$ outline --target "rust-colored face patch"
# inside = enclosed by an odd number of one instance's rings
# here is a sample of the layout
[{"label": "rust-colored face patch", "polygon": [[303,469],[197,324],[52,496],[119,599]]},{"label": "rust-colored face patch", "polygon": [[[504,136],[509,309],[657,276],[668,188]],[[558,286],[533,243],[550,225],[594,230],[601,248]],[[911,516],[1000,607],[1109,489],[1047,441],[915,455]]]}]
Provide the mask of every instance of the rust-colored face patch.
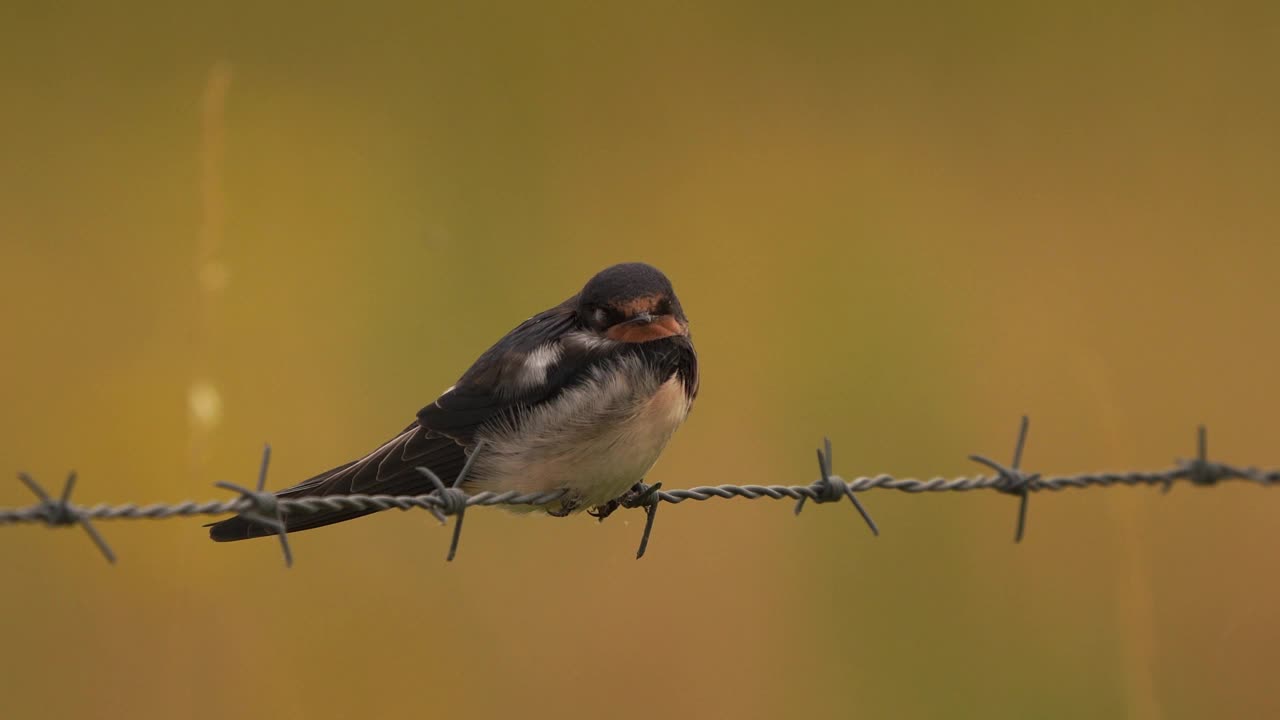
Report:
[{"label": "rust-colored face patch", "polygon": [[641,324],[631,324],[621,323],[609,328],[606,332],[606,337],[614,341],[630,343],[641,343],[678,335],[683,335],[686,331],[673,315],[668,314],[656,317],[652,322]]}]

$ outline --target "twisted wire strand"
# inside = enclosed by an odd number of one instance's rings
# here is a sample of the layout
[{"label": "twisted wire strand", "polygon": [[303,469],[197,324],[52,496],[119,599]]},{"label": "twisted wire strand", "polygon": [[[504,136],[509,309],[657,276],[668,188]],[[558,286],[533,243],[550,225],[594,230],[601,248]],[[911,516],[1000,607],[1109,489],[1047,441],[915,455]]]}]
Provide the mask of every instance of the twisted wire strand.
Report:
[{"label": "twisted wire strand", "polygon": [[[717,485],[663,491],[660,484],[638,484],[632,491],[594,515],[602,520],[618,508],[643,508],[648,514],[637,558],[644,555],[658,505],[719,499],[787,499],[797,501],[797,515],[806,502],[829,503],[848,497],[875,535],[880,531],[855,494],[878,489],[911,493],[992,490],[1021,497],[1015,542],[1022,540],[1029,493],[1098,487],[1157,485],[1168,491],[1175,483],[1186,482],[1199,486],[1213,486],[1225,481],[1240,481],[1269,486],[1280,481],[1280,469],[1263,470],[1208,461],[1204,428],[1199,428],[1197,456],[1166,470],[1085,473],[1044,477],[1018,469],[1026,439],[1027,421],[1023,418],[1011,467],[975,454],[971,459],[996,470],[996,474],[953,477],[899,478],[886,474],[845,479],[831,472],[831,442],[817,451],[821,477],[808,485]],[[116,558],[92,524],[92,520],[128,520],[242,514],[278,533],[287,565],[292,561],[283,517],[324,511],[399,510],[425,509],[443,522],[450,514],[457,519],[448,559],[454,558],[465,508],[476,506],[513,505],[547,506],[559,501],[571,502],[564,490],[537,493],[485,492],[465,496],[459,488],[470,464],[448,486],[425,467],[419,469],[437,488],[430,493],[414,495],[380,495],[358,494],[295,498],[277,497],[264,490],[271,448],[265,448],[256,491],[226,482],[216,485],[239,493],[239,497],[221,501],[138,504],[133,503],[82,505],[69,502],[76,475],[72,474],[57,501],[27,474],[18,475],[40,501],[28,507],[0,508],[0,526],[37,522],[50,526],[81,525],[110,562]]]},{"label": "twisted wire strand", "polygon": [[[252,500],[239,498],[204,502],[186,501],[173,503],[68,505],[68,510],[78,517],[103,520],[146,519],[160,520],[178,517],[213,516],[242,513],[255,507]],[[300,498],[278,498],[279,508],[285,513],[376,509],[380,510],[443,509],[443,504],[437,493],[417,495],[378,495],[358,494]],[[961,492],[1006,488],[1008,479],[998,475],[961,476],[953,478],[935,477],[925,480],[880,474],[847,480],[836,474],[830,477],[855,493],[876,489],[894,490],[911,494],[930,492]],[[719,499],[821,499],[822,492],[813,485],[722,485],[658,491],[655,496],[662,502],[671,504]],[[1185,466],[1161,471],[1102,472],[1041,478],[1027,484],[1031,492],[1118,486],[1160,485],[1190,479],[1191,471]],[[525,505],[544,505],[563,498],[564,490],[543,493],[484,492],[468,496],[466,506]],[[1219,465],[1211,481],[1244,481],[1265,485],[1280,482],[1280,470],[1262,470]],[[48,522],[46,508],[42,503],[20,508],[0,508],[0,525]]]}]

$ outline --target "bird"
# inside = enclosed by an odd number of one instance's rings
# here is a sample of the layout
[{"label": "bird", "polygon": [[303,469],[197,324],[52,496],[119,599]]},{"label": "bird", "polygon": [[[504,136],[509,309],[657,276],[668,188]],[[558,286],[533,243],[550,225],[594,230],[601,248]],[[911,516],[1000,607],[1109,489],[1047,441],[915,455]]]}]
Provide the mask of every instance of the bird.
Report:
[{"label": "bird", "polygon": [[[578,293],[519,324],[478,357],[456,383],[419,411],[407,428],[368,454],[273,494],[287,499],[355,494],[415,495],[431,493],[437,486],[418,468],[425,467],[449,484],[475,455],[460,487],[465,493],[496,492],[543,493],[562,489],[562,496],[544,505],[508,505],[518,512],[540,511],[561,517],[584,510],[602,519],[630,493],[643,491],[642,481],[692,408],[701,383],[688,319],[667,276],[654,266],[639,261],[609,266],[591,277]],[[375,513],[378,509],[326,509],[313,512],[281,514],[286,531],[293,532],[331,525]],[[278,531],[242,514],[209,525],[212,540],[223,542],[275,535]]]}]

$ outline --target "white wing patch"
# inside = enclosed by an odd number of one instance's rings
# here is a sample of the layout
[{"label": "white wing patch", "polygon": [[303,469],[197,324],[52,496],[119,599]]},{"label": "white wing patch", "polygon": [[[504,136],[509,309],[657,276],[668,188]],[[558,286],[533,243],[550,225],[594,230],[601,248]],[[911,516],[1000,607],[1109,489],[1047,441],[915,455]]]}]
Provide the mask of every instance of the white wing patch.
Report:
[{"label": "white wing patch", "polygon": [[523,388],[532,388],[541,386],[546,383],[549,369],[560,359],[562,350],[559,344],[553,342],[541,345],[527,356],[516,380],[517,384]]}]

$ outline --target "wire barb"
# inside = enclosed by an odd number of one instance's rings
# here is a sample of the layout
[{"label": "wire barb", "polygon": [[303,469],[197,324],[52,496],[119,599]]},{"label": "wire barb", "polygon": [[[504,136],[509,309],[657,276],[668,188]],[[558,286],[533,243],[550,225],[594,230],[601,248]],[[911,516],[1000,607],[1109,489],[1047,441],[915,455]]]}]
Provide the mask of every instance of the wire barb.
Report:
[{"label": "wire barb", "polygon": [[76,471],[70,471],[59,499],[55,501],[32,476],[24,472],[18,473],[18,478],[40,501],[36,508],[36,515],[47,525],[51,527],[59,526],[80,525],[101,553],[110,564],[115,564],[117,557],[104,538],[93,525],[88,516],[81,512],[69,502],[77,480]]},{"label": "wire barb", "polygon": [[[856,495],[853,486],[832,473],[832,444],[829,437],[824,437],[824,447],[817,450],[817,454],[820,476],[810,487],[813,501],[818,504],[830,502],[837,502],[847,495],[875,537],[879,537],[879,530],[877,525]],[[810,495],[801,495],[794,508],[794,515],[799,515]]]},{"label": "wire barb", "polygon": [[430,480],[435,487],[434,495],[438,498],[439,505],[428,509],[444,524],[446,516],[456,516],[455,524],[446,558],[446,562],[452,562],[456,555],[469,498],[468,494],[460,488],[480,453],[486,445],[487,441],[481,440],[471,452],[459,473],[450,486],[446,486],[440,478],[427,467],[418,465],[415,469]]},{"label": "wire barb", "polygon": [[256,488],[252,490],[231,482],[221,481],[214,483],[215,487],[235,492],[250,503],[250,507],[239,514],[244,518],[273,530],[278,536],[286,568],[292,568],[293,557],[288,538],[288,530],[283,518],[283,513],[279,499],[273,493],[264,491],[271,453],[271,446],[265,443],[263,451]]},{"label": "wire barb", "polygon": [[1040,479],[1039,473],[1029,475],[1021,472],[1020,465],[1029,427],[1029,417],[1023,414],[1011,466],[1007,467],[981,455],[970,455],[969,459],[984,465],[994,470],[1001,482],[995,487],[998,491],[1016,495],[1020,498],[1018,515],[1014,541],[1019,544],[1024,536],[1029,496],[1029,492]]},{"label": "wire barb", "polygon": [[[1223,470],[1221,466],[1210,462],[1207,457],[1207,429],[1203,424],[1197,427],[1197,450],[1196,457],[1191,460],[1179,460],[1179,465],[1185,470],[1187,478],[1195,485],[1206,486],[1215,485],[1221,478]],[[1172,488],[1172,477],[1163,484],[1162,493],[1167,494]]]},{"label": "wire barb", "polygon": [[658,508],[662,498],[659,492],[662,486],[661,482],[650,485],[639,482],[619,500],[619,506],[630,509],[643,507],[646,514],[646,519],[640,543],[636,555],[636,560],[640,559],[645,555]]}]

